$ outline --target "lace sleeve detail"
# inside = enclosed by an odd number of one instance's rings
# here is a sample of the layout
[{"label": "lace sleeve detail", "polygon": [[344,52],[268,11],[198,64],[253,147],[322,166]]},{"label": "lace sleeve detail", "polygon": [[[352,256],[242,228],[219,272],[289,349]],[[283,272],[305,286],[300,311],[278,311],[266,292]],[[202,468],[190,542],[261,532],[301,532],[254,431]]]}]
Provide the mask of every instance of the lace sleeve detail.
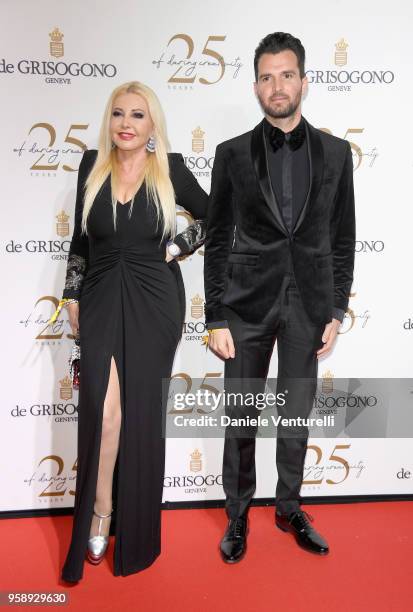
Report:
[{"label": "lace sleeve detail", "polygon": [[174,237],[174,241],[180,248],[182,254],[190,253],[203,244],[205,240],[206,230],[206,220],[203,219],[197,220],[183,231]]},{"label": "lace sleeve detail", "polygon": [[74,221],[74,228],[67,263],[65,284],[62,297],[65,299],[79,299],[84,279],[88,265],[89,253],[89,243],[87,233],[82,232],[82,221],[85,185],[88,175],[94,164],[96,157],[96,151],[85,151],[79,166]]},{"label": "lace sleeve detail", "polygon": [[77,298],[79,297],[86,269],[86,259],[80,255],[70,254],[68,259],[66,277],[65,285],[63,294],[63,298]]}]

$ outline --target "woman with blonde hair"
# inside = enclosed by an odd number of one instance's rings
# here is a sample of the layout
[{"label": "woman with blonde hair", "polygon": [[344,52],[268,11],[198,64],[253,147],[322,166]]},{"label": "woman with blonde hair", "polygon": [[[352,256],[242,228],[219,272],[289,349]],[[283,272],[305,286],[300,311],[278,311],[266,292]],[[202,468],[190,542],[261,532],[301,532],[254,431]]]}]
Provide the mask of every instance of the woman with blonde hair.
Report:
[{"label": "woman with blonde hair", "polygon": [[[85,553],[91,563],[97,564],[104,558],[110,534],[115,534],[114,574],[123,576],[142,570],[152,563],[160,553],[161,506],[163,485],[165,444],[162,434],[162,379],[169,379],[185,315],[185,294],[179,266],[174,257],[191,251],[203,243],[207,196],[185,165],[181,155],[169,153],[163,112],[154,91],[139,82],[129,82],[115,89],[108,102],[101,127],[98,150],[85,151],[79,169],[74,230],[68,260],[63,302],[67,308],[73,333],[79,336],[81,349],[78,430],[78,464],[72,539],[62,573],[63,580],[75,582],[82,578]],[[198,221],[176,236],[176,203],[186,209]]]}]

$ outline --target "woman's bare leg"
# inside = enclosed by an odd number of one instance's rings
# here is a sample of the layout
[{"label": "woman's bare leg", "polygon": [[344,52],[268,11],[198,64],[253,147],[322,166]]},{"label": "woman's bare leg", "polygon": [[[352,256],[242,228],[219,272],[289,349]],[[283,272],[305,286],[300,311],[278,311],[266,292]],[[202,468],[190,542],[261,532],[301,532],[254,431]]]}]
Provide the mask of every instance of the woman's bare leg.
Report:
[{"label": "woman's bare leg", "polygon": [[[96,498],[94,508],[97,513],[102,515],[106,515],[110,513],[112,509],[112,491],[113,475],[118,451],[121,422],[121,413],[120,388],[118,374],[114,358],[112,356],[108,386],[103,409],[102,433],[96,494]],[[98,535],[98,530],[99,518],[93,515],[91,526],[90,537]],[[110,524],[110,519],[103,519],[100,535],[107,536],[109,532]]]}]

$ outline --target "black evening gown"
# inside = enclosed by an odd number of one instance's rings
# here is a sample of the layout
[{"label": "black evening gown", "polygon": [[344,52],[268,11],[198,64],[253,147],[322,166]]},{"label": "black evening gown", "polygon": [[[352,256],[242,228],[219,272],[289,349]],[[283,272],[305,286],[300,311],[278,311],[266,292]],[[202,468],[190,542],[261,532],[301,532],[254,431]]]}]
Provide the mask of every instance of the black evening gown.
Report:
[{"label": "black evening gown", "polygon": [[[108,384],[112,355],[115,359],[120,383],[122,415],[119,448],[114,474],[111,534],[115,535],[114,574],[123,576],[142,570],[152,563],[160,553],[161,506],[164,474],[165,440],[162,436],[162,379],[170,378],[175,353],[181,334],[185,313],[185,293],[179,265],[174,259],[170,264],[165,261],[166,239],[160,242],[162,231],[157,221],[155,207],[147,198],[145,184],[141,187],[135,199],[131,216],[129,203],[117,205],[117,226],[114,230],[110,181],[109,177],[94,202],[88,220],[88,235],[81,234],[80,228],[83,204],[84,183],[96,159],[97,151],[86,151],[82,159],[79,170],[74,229],[68,261],[64,297],[79,298],[79,326],[81,354],[78,423],[78,464],[72,538],[62,573],[63,580],[74,582],[81,579],[95,500],[101,439],[103,406]],[[189,252],[202,243],[205,226],[202,220],[206,216],[207,196],[185,165],[181,154],[169,154],[169,168],[177,203],[186,209],[198,221],[174,239],[182,251]]]}]

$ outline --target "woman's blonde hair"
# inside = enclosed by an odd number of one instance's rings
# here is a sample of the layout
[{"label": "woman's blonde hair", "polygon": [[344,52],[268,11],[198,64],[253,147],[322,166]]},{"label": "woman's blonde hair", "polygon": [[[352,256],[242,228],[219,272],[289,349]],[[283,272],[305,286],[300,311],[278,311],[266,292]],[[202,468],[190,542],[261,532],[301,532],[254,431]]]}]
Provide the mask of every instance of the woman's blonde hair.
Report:
[{"label": "woman's blonde hair", "polygon": [[169,173],[169,168],[167,152],[169,145],[167,138],[165,118],[159,101],[154,91],[147,86],[137,81],[132,81],[117,87],[112,93],[107,103],[100,130],[97,159],[86,181],[82,222],[82,231],[87,234],[87,220],[94,201],[108,176],[111,175],[111,188],[114,225],[116,229],[116,220],[117,202],[116,197],[118,182],[118,170],[115,150],[112,146],[110,131],[110,123],[114,101],[120,94],[131,93],[137,94],[144,98],[148,106],[150,116],[154,126],[153,133],[156,145],[155,153],[148,153],[143,177],[137,182],[129,211],[131,216],[135,196],[144,180],[145,182],[148,199],[154,203],[157,215],[157,222],[161,221],[163,226],[162,238],[176,235],[176,227],[175,195]]}]

